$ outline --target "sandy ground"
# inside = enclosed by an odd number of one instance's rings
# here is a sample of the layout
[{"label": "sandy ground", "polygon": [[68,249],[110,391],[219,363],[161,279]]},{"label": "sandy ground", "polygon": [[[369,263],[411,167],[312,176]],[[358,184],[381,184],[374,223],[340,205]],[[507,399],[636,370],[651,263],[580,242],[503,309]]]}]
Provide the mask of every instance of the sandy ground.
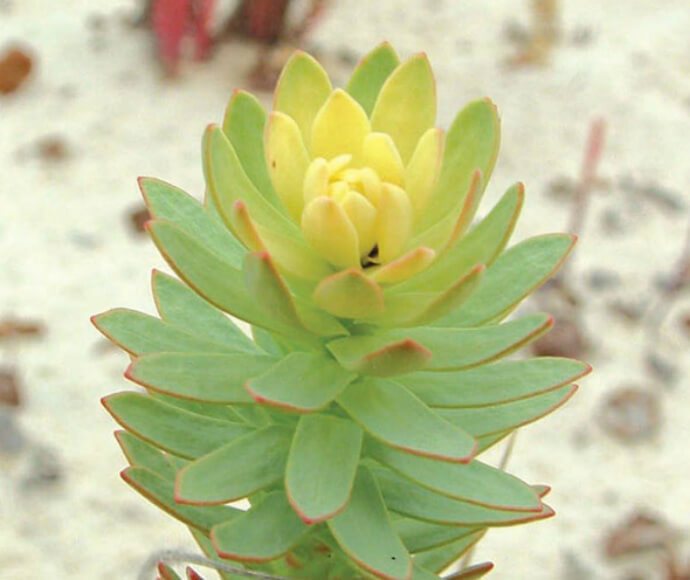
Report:
[{"label": "sandy ground", "polygon": [[[565,0],[562,15],[563,39],[546,67],[511,69],[504,62],[515,49],[505,34],[510,23],[528,23],[527,0],[500,0],[484,3],[447,0],[363,2],[339,0],[309,39],[338,83],[347,79],[347,57],[357,57],[384,38],[393,42],[403,56],[425,49],[437,71],[441,126],[446,126],[464,102],[487,94],[498,104],[503,120],[503,149],[483,210],[513,181],[524,180],[529,195],[515,238],[566,228],[572,202],[554,194],[553,181],[577,176],[590,121],[603,116],[608,128],[600,178],[570,271],[570,283],[581,302],[579,318],[591,344],[587,357],[595,369],[573,401],[557,414],[520,432],[509,469],[528,481],[551,483],[556,518],[529,526],[491,531],[474,557],[496,561],[495,580],[666,579],[655,555],[612,562],[603,555],[608,532],[639,509],[660,516],[681,532],[690,531],[690,493],[687,442],[690,438],[690,334],[680,323],[690,312],[687,293],[672,305],[657,335],[651,336],[648,316],[636,321],[620,314],[621,306],[642,312],[660,296],[660,282],[670,275],[682,248],[689,207],[690,63],[690,10],[686,0]],[[255,53],[250,46],[224,44],[210,63],[185,65],[177,81],[163,80],[153,60],[149,35],[124,23],[136,3],[122,0],[68,0],[57,5],[42,0],[0,1],[0,50],[15,41],[27,46],[37,59],[36,73],[18,93],[0,98],[0,315],[41,321],[47,329],[43,337],[0,342],[0,364],[17,369],[24,401],[19,409],[0,408],[0,579],[9,580],[48,578],[133,579],[142,561],[155,549],[192,546],[185,529],[133,493],[116,475],[124,463],[111,434],[115,425],[99,405],[99,397],[124,387],[125,355],[106,347],[87,317],[116,305],[153,311],[148,284],[150,268],[163,266],[151,243],[131,229],[127,214],[139,204],[135,176],[156,175],[198,194],[202,189],[198,142],[206,123],[219,120],[233,87],[243,87]],[[650,392],[660,404],[662,419],[657,432],[635,445],[609,436],[598,421],[608,395],[628,385]],[[65,144],[66,158],[52,161],[37,153],[38,143],[51,135]],[[688,559],[688,544],[679,546],[678,555]]]}]

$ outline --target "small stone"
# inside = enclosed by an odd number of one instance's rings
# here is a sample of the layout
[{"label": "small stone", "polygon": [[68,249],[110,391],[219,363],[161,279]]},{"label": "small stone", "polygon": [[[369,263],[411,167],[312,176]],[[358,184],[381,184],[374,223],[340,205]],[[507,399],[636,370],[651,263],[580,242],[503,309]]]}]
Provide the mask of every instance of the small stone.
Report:
[{"label": "small stone", "polygon": [[15,414],[12,409],[7,409],[0,407],[0,455],[6,455],[13,456],[18,454],[26,448],[27,440],[17,424]]},{"label": "small stone", "polygon": [[552,356],[574,358],[581,358],[587,349],[587,345],[581,330],[575,321],[567,318],[558,318],[550,332],[533,342],[531,348],[533,353],[537,356]]},{"label": "small stone", "polygon": [[63,470],[60,462],[55,452],[47,447],[37,446],[33,452],[27,474],[23,479],[23,485],[25,489],[37,488],[54,485],[62,478]]},{"label": "small stone", "polygon": [[616,558],[624,555],[635,554],[652,549],[667,547],[675,538],[676,534],[669,525],[658,517],[644,513],[635,513],[611,531],[606,540],[605,547],[605,555],[610,558]]},{"label": "small stone", "polygon": [[24,336],[41,336],[44,332],[44,327],[40,322],[31,320],[24,320],[16,318],[7,318],[0,321],[0,340],[5,339],[13,339]]},{"label": "small stone", "polygon": [[0,94],[8,94],[17,90],[29,76],[33,67],[33,60],[27,53],[18,48],[10,48],[0,59]]},{"label": "small stone", "polygon": [[599,417],[602,428],[609,434],[625,442],[637,442],[649,439],[658,431],[661,420],[661,415],[658,400],[656,396],[642,389],[632,387],[617,390],[605,401]]},{"label": "small stone", "polygon": [[146,207],[142,207],[131,210],[128,215],[131,226],[133,230],[137,233],[141,233],[145,232],[145,225],[151,218],[150,212]]},{"label": "small stone", "polygon": [[594,290],[606,290],[618,287],[621,282],[620,276],[617,272],[610,270],[605,270],[598,269],[590,271],[586,276],[587,282],[590,288]]},{"label": "small stone", "polygon": [[5,368],[0,368],[0,405],[5,405],[13,407],[19,406],[21,401],[20,392],[19,381],[15,372],[13,369]]},{"label": "small stone", "polygon": [[69,149],[65,141],[59,136],[46,136],[37,142],[36,147],[37,154],[41,160],[51,163],[61,162],[67,159],[70,155]]}]

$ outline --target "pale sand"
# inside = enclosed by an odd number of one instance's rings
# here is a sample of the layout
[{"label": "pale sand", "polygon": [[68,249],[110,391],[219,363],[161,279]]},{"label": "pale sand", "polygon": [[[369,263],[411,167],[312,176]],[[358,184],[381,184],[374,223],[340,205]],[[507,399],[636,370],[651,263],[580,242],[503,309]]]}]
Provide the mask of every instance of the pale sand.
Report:
[{"label": "pale sand", "polygon": [[[690,68],[690,10],[685,0],[566,1],[563,23],[567,39],[580,28],[591,31],[591,42],[579,47],[566,39],[546,68],[507,70],[502,63],[512,50],[503,33],[509,19],[527,20],[527,0],[505,0],[483,3],[445,0],[354,2],[339,1],[313,34],[309,44],[320,50],[336,81],[342,83],[349,69],[336,58],[342,48],[359,56],[382,39],[391,40],[403,56],[425,49],[436,69],[442,126],[468,100],[489,94],[503,117],[503,147],[482,214],[513,181],[525,181],[529,197],[514,239],[565,228],[569,205],[547,195],[547,185],[555,176],[577,176],[590,119],[602,115],[610,126],[600,174],[615,184],[609,191],[598,191],[572,264],[575,285],[585,302],[583,323],[591,335],[594,373],[564,410],[520,433],[509,469],[527,481],[553,485],[549,502],[559,514],[547,522],[489,532],[474,560],[493,559],[496,580],[617,579],[636,566],[635,560],[611,565],[601,555],[606,531],[637,508],[651,508],[687,532],[690,521],[688,450],[690,405],[688,339],[678,328],[679,314],[690,310],[687,296],[673,308],[655,346],[677,366],[678,380],[670,388],[651,375],[643,359],[648,346],[643,329],[610,314],[605,303],[614,298],[645,303],[659,274],[667,272],[681,249],[689,202]],[[1,362],[17,364],[24,384],[25,404],[19,413],[20,426],[30,442],[22,453],[0,459],[0,579],[54,578],[134,578],[141,562],[155,549],[191,546],[186,530],[131,491],[116,475],[125,463],[111,435],[115,425],[99,404],[101,395],[130,387],[121,376],[128,359],[121,353],[106,349],[87,317],[117,305],[153,311],[149,288],[150,268],[164,265],[149,241],[130,232],[125,213],[139,202],[135,176],[156,175],[199,195],[202,190],[198,140],[206,123],[219,120],[233,88],[241,86],[254,52],[245,46],[224,44],[210,64],[184,66],[179,80],[163,82],[151,58],[150,37],[121,23],[134,2],[71,0],[58,7],[41,0],[15,0],[10,12],[0,13],[0,49],[13,40],[25,41],[38,57],[37,72],[19,93],[0,100],[0,314],[40,319],[49,327],[45,338],[0,350]],[[660,394],[664,420],[654,440],[630,447],[606,436],[595,420],[602,401],[611,390],[633,382]],[[614,186],[626,175],[673,190],[686,209],[671,213]],[[24,484],[38,445],[54,450],[63,472],[59,482],[31,487]],[[36,141],[46,135],[60,135],[72,152],[71,159],[50,165],[30,153]],[[615,271],[621,279],[617,288],[594,293],[584,281],[593,269]],[[611,208],[625,229],[619,234],[605,233],[601,216]],[[589,572],[567,575],[567,554],[575,554]],[[104,16],[104,29],[96,34],[85,22],[94,13]]]}]

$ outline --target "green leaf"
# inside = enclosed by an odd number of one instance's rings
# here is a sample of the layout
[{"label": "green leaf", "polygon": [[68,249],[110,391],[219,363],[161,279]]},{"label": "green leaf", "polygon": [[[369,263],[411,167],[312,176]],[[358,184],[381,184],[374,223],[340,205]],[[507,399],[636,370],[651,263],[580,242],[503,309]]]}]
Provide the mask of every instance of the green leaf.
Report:
[{"label": "green leaf", "polygon": [[290,503],[304,521],[310,525],[327,519],[344,509],[349,499],[358,465],[362,441],[362,431],[357,425],[348,420],[321,414],[312,414],[301,417],[291,445],[286,472],[286,491]]},{"label": "green leaf", "polygon": [[285,213],[285,209],[273,188],[267,168],[264,153],[264,132],[267,116],[260,102],[251,94],[237,89],[233,94],[225,113],[222,129],[235,151],[242,167],[248,177],[259,192],[278,210]]},{"label": "green leaf", "polygon": [[453,499],[420,486],[386,469],[374,468],[373,472],[380,486],[385,502],[389,509],[410,517],[446,525],[481,526],[506,526],[544,519],[553,515],[553,510],[544,504],[539,512],[518,512],[495,509]]},{"label": "green leaf", "polygon": [[478,437],[477,438],[478,446],[477,455],[481,454],[486,450],[502,440],[506,437],[512,433],[509,431],[504,432]]},{"label": "green leaf", "polygon": [[283,69],[275,90],[274,110],[282,112],[293,118],[300,128],[305,144],[310,148],[311,128],[315,117],[331,93],[332,87],[327,74],[318,62],[311,56],[301,51],[296,51],[288,61]]},{"label": "green leaf", "polygon": [[[197,529],[190,527],[189,529],[192,535],[206,557],[218,563],[227,564],[218,555],[215,548],[211,542],[209,535]],[[218,574],[222,580],[239,580],[243,577],[227,572],[218,571]],[[241,563],[236,562],[232,566],[239,569],[245,568]]]},{"label": "green leaf", "polygon": [[237,412],[236,407],[225,405],[181,398],[157,391],[153,389],[147,388],[148,394],[155,399],[195,414],[202,415],[225,421],[245,423],[245,419]]},{"label": "green leaf", "polygon": [[[426,211],[419,222],[418,231],[423,232],[441,227],[451,233],[463,204],[475,170],[480,169],[484,186],[489,181],[497,157],[500,140],[500,123],[494,103],[487,99],[481,99],[468,104],[459,112],[447,133],[441,171],[438,182]],[[479,194],[467,218],[469,224],[481,197]]]},{"label": "green leaf", "polygon": [[440,525],[410,518],[400,518],[394,521],[395,527],[403,542],[407,548],[411,553],[415,553],[434,548],[443,546],[477,532],[482,528],[466,526],[458,526]]},{"label": "green leaf", "polygon": [[365,275],[359,269],[349,268],[322,280],[316,288],[313,295],[314,301],[319,307],[335,316],[345,318],[368,318],[384,312],[384,302],[382,289],[378,284]]},{"label": "green leaf", "polygon": [[443,372],[421,372],[400,376],[396,380],[408,388],[431,407],[479,407],[517,400],[547,392],[570,383],[590,372],[591,367],[584,363],[569,359],[553,357],[541,357],[524,360],[501,361],[461,371]]},{"label": "green leaf", "polygon": [[465,431],[450,424],[401,385],[390,380],[367,379],[354,382],[338,397],[337,402],[356,421],[373,436],[385,443],[410,453],[448,461],[467,462],[472,458],[476,444],[474,438]]},{"label": "green leaf", "polygon": [[436,120],[436,91],[434,77],[426,54],[418,54],[403,63],[394,70],[382,85],[371,114],[372,130],[389,134],[393,139],[404,163],[408,162],[419,140],[426,130],[432,127]]},{"label": "green leaf", "polygon": [[167,480],[173,480],[176,474],[176,470],[164,454],[160,450],[132,434],[126,431],[120,430],[115,432],[116,439],[128,461],[131,466],[138,466],[146,468]]},{"label": "green leaf", "polygon": [[413,340],[406,338],[396,340],[395,338],[383,339],[378,336],[355,336],[331,341],[326,346],[344,368],[364,374],[379,376],[393,376],[418,370],[426,366],[431,357],[431,353],[425,348]]},{"label": "green leaf", "polygon": [[301,352],[294,352],[279,361],[265,372],[248,381],[245,386],[247,392],[258,402],[300,412],[312,412],[323,408],[335,398],[350,382],[356,378],[356,374],[348,372],[326,355]]},{"label": "green leaf", "polygon": [[487,530],[482,530],[466,536],[465,536],[446,545],[415,554],[415,564],[440,574],[445,569],[456,561],[482,538]]},{"label": "green leaf", "polygon": [[228,225],[232,224],[229,218],[233,204],[238,201],[245,203],[253,219],[262,226],[278,233],[299,239],[302,235],[299,227],[284,213],[276,209],[256,188],[244,171],[233,147],[219,126],[210,125],[205,134],[203,149],[205,174],[208,186],[219,210]]},{"label": "green leaf", "polygon": [[228,346],[199,338],[181,330],[155,317],[131,310],[122,308],[116,308],[93,317],[92,321],[99,331],[121,348],[132,354],[139,355],[163,351],[174,352],[207,351],[221,353],[226,353],[230,350]]},{"label": "green leaf", "polygon": [[396,293],[416,291],[442,290],[454,284],[458,278],[478,264],[490,265],[494,262],[508,242],[513,231],[524,201],[524,189],[520,183],[509,188],[492,210],[473,228],[433,262],[426,270],[391,289],[390,293]]},{"label": "green leaf", "polygon": [[236,267],[240,265],[246,250],[221,223],[210,217],[202,204],[182,190],[163,181],[152,178],[140,178],[139,185],[150,212],[153,218],[174,223],[189,235],[197,239],[203,244],[221,256],[228,262]]},{"label": "green leaf", "polygon": [[570,385],[532,397],[511,402],[476,408],[437,409],[438,414],[449,422],[477,437],[512,430],[537,420],[555,410],[568,401],[578,388],[574,385]]},{"label": "green leaf", "polygon": [[[375,374],[379,376],[389,376],[405,374],[419,369],[424,362],[427,370],[450,370],[475,366],[507,355],[539,337],[553,325],[553,319],[546,315],[534,315],[498,325],[475,328],[460,328],[426,327],[392,330],[375,335],[352,336],[331,341],[327,347],[341,364],[347,368],[367,374]],[[405,349],[415,356],[404,357]]]},{"label": "green leaf", "polygon": [[368,440],[364,448],[368,455],[418,484],[438,493],[477,505],[509,511],[538,512],[542,505],[538,496],[530,486],[512,475],[476,460],[466,464],[444,462],[399,451],[372,440]]},{"label": "green leaf", "polygon": [[170,567],[163,562],[159,562],[157,566],[157,570],[159,575],[159,580],[182,580],[180,576]]},{"label": "green leaf", "polygon": [[216,549],[221,557],[240,561],[261,562],[272,560],[283,554],[299,541],[309,528],[292,509],[283,491],[276,491],[268,494],[246,512],[231,521],[214,527],[211,532],[211,539]]},{"label": "green leaf", "polygon": [[358,101],[366,113],[370,116],[382,86],[386,80],[399,64],[399,58],[392,46],[387,42],[383,42],[365,56],[356,67],[346,87],[347,92]]},{"label": "green leaf", "polygon": [[145,468],[136,466],[127,468],[121,474],[122,478],[131,486],[150,501],[175,518],[190,526],[194,527],[208,533],[213,526],[233,519],[242,514],[241,510],[228,506],[206,506],[202,507],[181,505],[174,499],[174,483]]},{"label": "green leaf", "polygon": [[293,431],[286,426],[272,425],[243,436],[191,463],[178,473],[176,484],[176,500],[182,503],[214,504],[225,503],[243,498],[280,480],[284,473],[286,459]]},{"label": "green leaf", "polygon": [[282,357],[289,352],[270,332],[256,326],[252,326],[251,330],[253,339],[256,345],[269,355],[276,357]]},{"label": "green leaf", "polygon": [[207,302],[182,282],[155,269],[152,280],[154,298],[161,317],[164,321],[188,333],[204,339],[228,346],[230,350],[251,353],[256,353],[258,349],[254,343],[232,322],[230,318]]},{"label": "green leaf", "polygon": [[408,580],[412,574],[412,561],[400,538],[395,531],[375,480],[367,468],[361,466],[356,477],[350,501],[344,511],[333,519],[328,520],[328,526],[339,545],[355,562],[366,570],[384,578],[392,580]]},{"label": "green leaf", "polygon": [[262,374],[274,364],[277,359],[264,355],[197,353],[160,353],[141,357],[135,360],[125,373],[128,378],[144,386],[173,396],[219,404],[250,403],[254,401],[243,388],[244,383],[252,377]]},{"label": "green leaf", "polygon": [[306,331],[298,315],[290,292],[287,286],[268,253],[264,251],[248,253],[243,267],[247,288],[250,294],[255,297],[264,314],[280,327],[291,329],[292,333],[305,333]]},{"label": "green leaf", "polygon": [[217,448],[252,431],[251,427],[241,423],[234,423],[192,413],[154,399],[146,395],[130,392],[121,392],[103,398],[103,405],[119,424],[136,435],[162,449],[183,457],[192,458],[204,455]]},{"label": "green leaf", "polygon": [[497,261],[487,270],[481,291],[472,296],[462,307],[446,317],[433,323],[438,326],[476,326],[493,320],[497,317],[512,310],[516,305],[553,275],[563,262],[575,243],[575,237],[565,234],[552,234],[529,239],[511,248],[499,257]]},{"label": "green leaf", "polygon": [[492,570],[494,566],[492,562],[485,562],[465,568],[447,578],[447,580],[478,580],[482,578]]}]

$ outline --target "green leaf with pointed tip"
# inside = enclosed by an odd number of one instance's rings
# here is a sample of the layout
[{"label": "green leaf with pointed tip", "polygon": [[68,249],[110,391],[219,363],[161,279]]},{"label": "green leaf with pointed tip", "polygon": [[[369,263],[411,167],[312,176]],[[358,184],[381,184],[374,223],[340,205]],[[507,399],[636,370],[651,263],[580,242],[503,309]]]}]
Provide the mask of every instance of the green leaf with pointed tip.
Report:
[{"label": "green leaf with pointed tip", "polygon": [[313,414],[304,416],[300,420],[290,449],[286,472],[286,491],[290,503],[304,521],[311,524],[325,520],[340,512],[348,502],[357,470],[362,442],[362,431],[357,425],[348,420],[328,415]]},{"label": "green leaf with pointed tip", "polygon": [[474,326],[493,320],[498,316],[510,310],[554,274],[563,262],[574,245],[574,237],[566,234],[553,234],[531,238],[522,242],[507,251],[487,270],[481,292],[476,294],[459,309],[443,319],[434,323],[440,326]]},{"label": "green leaf with pointed tip", "polygon": [[516,184],[507,190],[501,199],[488,214],[472,229],[450,248],[439,256],[426,270],[391,289],[390,293],[409,292],[415,290],[442,290],[454,284],[458,277],[477,264],[491,265],[497,258],[510,239],[524,201],[524,189],[521,184]]},{"label": "green leaf with pointed tip", "polygon": [[[210,540],[209,535],[197,529],[190,527],[189,529],[192,535],[206,557],[218,563],[227,564],[218,555],[215,548]],[[219,570],[218,574],[222,580],[238,580],[243,577],[228,572],[224,572]],[[233,562],[233,568],[244,569],[244,566],[238,562]]]},{"label": "green leaf with pointed tip", "polygon": [[263,373],[275,363],[276,359],[265,355],[194,353],[160,353],[137,358],[127,370],[126,377],[146,387],[174,396],[217,404],[252,403],[253,399],[244,390],[243,385],[249,379]]},{"label": "green leaf with pointed tip", "polygon": [[[390,376],[404,374],[417,370],[425,362],[427,370],[448,370],[465,368],[494,360],[518,349],[547,331],[553,324],[552,318],[546,315],[534,315],[499,325],[470,328],[423,327],[391,330],[377,335],[353,336],[332,341],[326,346],[341,364],[347,368],[367,374],[376,374],[380,376]],[[418,356],[416,360],[397,355],[400,344]],[[388,359],[392,359],[391,352],[397,356],[390,363]]]},{"label": "green leaf with pointed tip", "polygon": [[103,400],[104,406],[121,426],[162,449],[183,457],[192,458],[204,455],[217,448],[252,431],[252,428],[244,424],[225,421],[189,412],[139,393],[123,392],[107,396]]},{"label": "green leaf with pointed tip", "polygon": [[215,526],[211,532],[211,539],[216,549],[221,557],[241,561],[260,562],[272,560],[288,551],[308,531],[308,527],[292,509],[283,491],[276,491],[268,494],[240,516],[229,522]]},{"label": "green leaf with pointed tip", "polygon": [[207,340],[226,345],[232,350],[250,353],[257,353],[257,347],[225,314],[208,303],[182,282],[155,269],[152,281],[154,298],[161,317],[164,321],[186,332]]},{"label": "green leaf with pointed tip", "polygon": [[431,357],[431,353],[425,348],[413,340],[405,338],[397,340],[393,338],[383,340],[377,336],[355,336],[331,341],[327,345],[328,349],[343,367],[363,374],[378,376],[393,376],[418,370],[426,366]]},{"label": "green leaf with pointed tip", "polygon": [[350,501],[344,511],[333,519],[328,520],[329,529],[342,549],[356,562],[366,570],[384,578],[392,580],[408,580],[412,573],[412,561],[400,538],[396,533],[376,482],[369,470],[362,466],[357,473]]},{"label": "green leaf with pointed tip", "polygon": [[163,351],[172,352],[208,351],[222,353],[226,353],[231,349],[226,345],[213,342],[192,335],[154,317],[128,309],[120,308],[110,310],[92,318],[94,324],[103,335],[123,349],[132,354],[139,355]]},{"label": "green leaf with pointed tip", "polygon": [[[150,227],[153,239],[165,259],[184,281],[210,302],[223,310],[251,323],[284,334],[297,337],[304,336],[304,330],[284,323],[280,320],[274,320],[257,302],[247,289],[244,274],[238,270],[175,226],[165,222],[154,222]],[[203,348],[196,348],[195,351],[203,351]]]},{"label": "green leaf with pointed tip", "polygon": [[480,286],[483,281],[483,276],[485,269],[485,265],[477,265],[433,300],[420,314],[409,322],[408,325],[417,326],[427,325],[438,319],[443,317],[456,310],[470,298]]},{"label": "green leaf with pointed tip", "polygon": [[227,421],[244,423],[246,422],[242,416],[237,413],[236,408],[227,405],[223,405],[182,398],[157,391],[153,389],[147,388],[148,394],[152,397],[163,402],[180,408],[186,411],[193,413]]},{"label": "green leaf with pointed tip", "polygon": [[365,445],[365,452],[373,458],[413,481],[437,493],[478,505],[508,511],[536,512],[541,509],[540,499],[531,487],[514,476],[476,460],[467,464],[444,462],[429,458],[412,455],[392,448],[373,440],[368,440]]},{"label": "green leaf with pointed tip", "polygon": [[347,371],[325,354],[318,354],[302,352],[294,352],[279,361],[262,374],[251,379],[245,385],[245,389],[257,402],[300,412],[313,412],[326,406],[352,381],[356,378],[356,374]]},{"label": "green leaf with pointed tip", "polygon": [[432,491],[414,483],[386,469],[371,468],[380,486],[383,497],[389,509],[413,518],[449,525],[478,526],[506,526],[519,524],[546,518],[554,514],[553,510],[544,504],[539,512],[518,512],[495,509],[457,500]]},{"label": "green leaf with pointed tip", "polygon": [[447,578],[447,580],[478,580],[490,572],[494,567],[493,563],[489,562],[485,562],[465,568]]},{"label": "green leaf with pointed tip", "polygon": [[[494,105],[487,99],[481,99],[468,104],[459,112],[446,135],[445,145],[440,176],[427,209],[419,221],[418,231],[422,232],[441,223],[447,224],[449,235],[453,228],[475,170],[480,169],[484,186],[488,183],[496,161],[500,140],[500,122]],[[474,207],[478,205],[481,195],[478,194]]]},{"label": "green leaf with pointed tip", "polygon": [[157,568],[159,575],[159,580],[182,580],[180,576],[170,567],[162,562],[158,562]]},{"label": "green leaf with pointed tip", "polygon": [[172,516],[186,524],[192,526],[208,533],[213,526],[230,520],[242,514],[241,510],[228,506],[218,506],[208,507],[188,506],[177,503],[174,497],[174,483],[145,468],[139,466],[126,468],[121,474],[122,478],[142,495]]},{"label": "green leaf with pointed tip", "polygon": [[265,315],[281,327],[293,328],[295,332],[304,334],[306,330],[297,314],[292,297],[288,288],[267,252],[261,251],[247,254],[243,268],[246,282],[249,293],[254,296]]},{"label": "green leaf with pointed tip", "polygon": [[577,386],[570,385],[528,398],[511,402],[476,408],[436,409],[437,413],[449,422],[461,428],[477,437],[512,430],[532,422],[554,411],[566,402],[577,391]]},{"label": "green leaf with pointed tip", "polygon": [[312,124],[316,115],[332,92],[332,87],[327,74],[318,62],[311,56],[301,51],[296,51],[288,61],[283,69],[275,90],[274,109],[288,115],[294,119],[300,128],[305,143],[309,149]]},{"label": "green leaf with pointed tip", "polygon": [[384,312],[385,307],[382,289],[378,284],[366,276],[360,270],[350,268],[322,280],[316,288],[313,295],[315,303],[324,310],[335,316],[345,318],[368,318]]},{"label": "green leaf with pointed tip", "polygon": [[302,234],[296,223],[291,220],[286,214],[276,209],[256,188],[244,171],[237,155],[229,140],[218,126],[210,126],[204,136],[204,164],[207,183],[219,210],[229,227],[232,222],[227,218],[232,214],[231,209],[234,203],[240,200],[244,202],[254,220],[262,226],[281,234],[300,239]]},{"label": "green leaf with pointed tip", "polygon": [[440,525],[410,518],[399,518],[394,521],[394,525],[404,544],[411,553],[419,552],[446,545],[450,543],[477,532],[482,528],[467,526],[458,526]]},{"label": "green leaf with pointed tip", "polygon": [[574,360],[555,357],[540,357],[516,361],[501,361],[461,371],[443,372],[421,372],[400,376],[396,380],[407,387],[431,407],[480,407],[513,401],[547,392],[570,383],[588,373],[591,369],[590,365]]},{"label": "green leaf with pointed tip", "polygon": [[420,566],[440,574],[445,569],[456,561],[485,535],[486,529],[481,531],[465,536],[446,545],[415,554],[415,563]]},{"label": "green leaf with pointed tip", "polygon": [[256,189],[278,210],[285,213],[285,209],[273,188],[267,169],[264,154],[264,132],[267,116],[261,103],[251,94],[237,89],[233,94],[225,113],[222,129],[235,151],[242,167]]},{"label": "green leaf with pointed tip", "polygon": [[390,380],[372,379],[364,379],[351,384],[337,399],[340,406],[369,433],[384,443],[414,454],[455,462],[467,462],[472,457],[476,443],[473,437],[463,430],[456,427],[443,419],[403,386]]},{"label": "green leaf with pointed tip", "polygon": [[133,434],[119,429],[115,434],[117,440],[130,465],[144,467],[152,471],[165,479],[173,480],[176,474],[176,470],[161,451]]},{"label": "green leaf with pointed tip", "polygon": [[403,63],[394,70],[382,85],[371,114],[372,130],[390,134],[404,163],[408,162],[419,140],[426,130],[432,127],[436,120],[436,91],[434,77],[426,54],[418,54]]},{"label": "green leaf with pointed tip", "polygon": [[236,267],[240,265],[246,250],[221,223],[210,217],[202,204],[184,191],[163,181],[152,178],[140,178],[139,185],[150,212],[153,218],[174,223],[189,235],[195,238],[221,256],[227,261]]},{"label": "green leaf with pointed tip", "polygon": [[197,504],[212,504],[225,503],[243,498],[280,480],[284,474],[286,459],[293,431],[286,426],[272,425],[243,436],[187,465],[177,476],[176,485],[176,499],[182,503]]},{"label": "green leaf with pointed tip", "polygon": [[347,85],[346,90],[362,107],[370,117],[381,88],[386,80],[397,67],[400,62],[397,54],[393,48],[388,42],[384,42],[366,55],[359,63],[355,69]]}]

